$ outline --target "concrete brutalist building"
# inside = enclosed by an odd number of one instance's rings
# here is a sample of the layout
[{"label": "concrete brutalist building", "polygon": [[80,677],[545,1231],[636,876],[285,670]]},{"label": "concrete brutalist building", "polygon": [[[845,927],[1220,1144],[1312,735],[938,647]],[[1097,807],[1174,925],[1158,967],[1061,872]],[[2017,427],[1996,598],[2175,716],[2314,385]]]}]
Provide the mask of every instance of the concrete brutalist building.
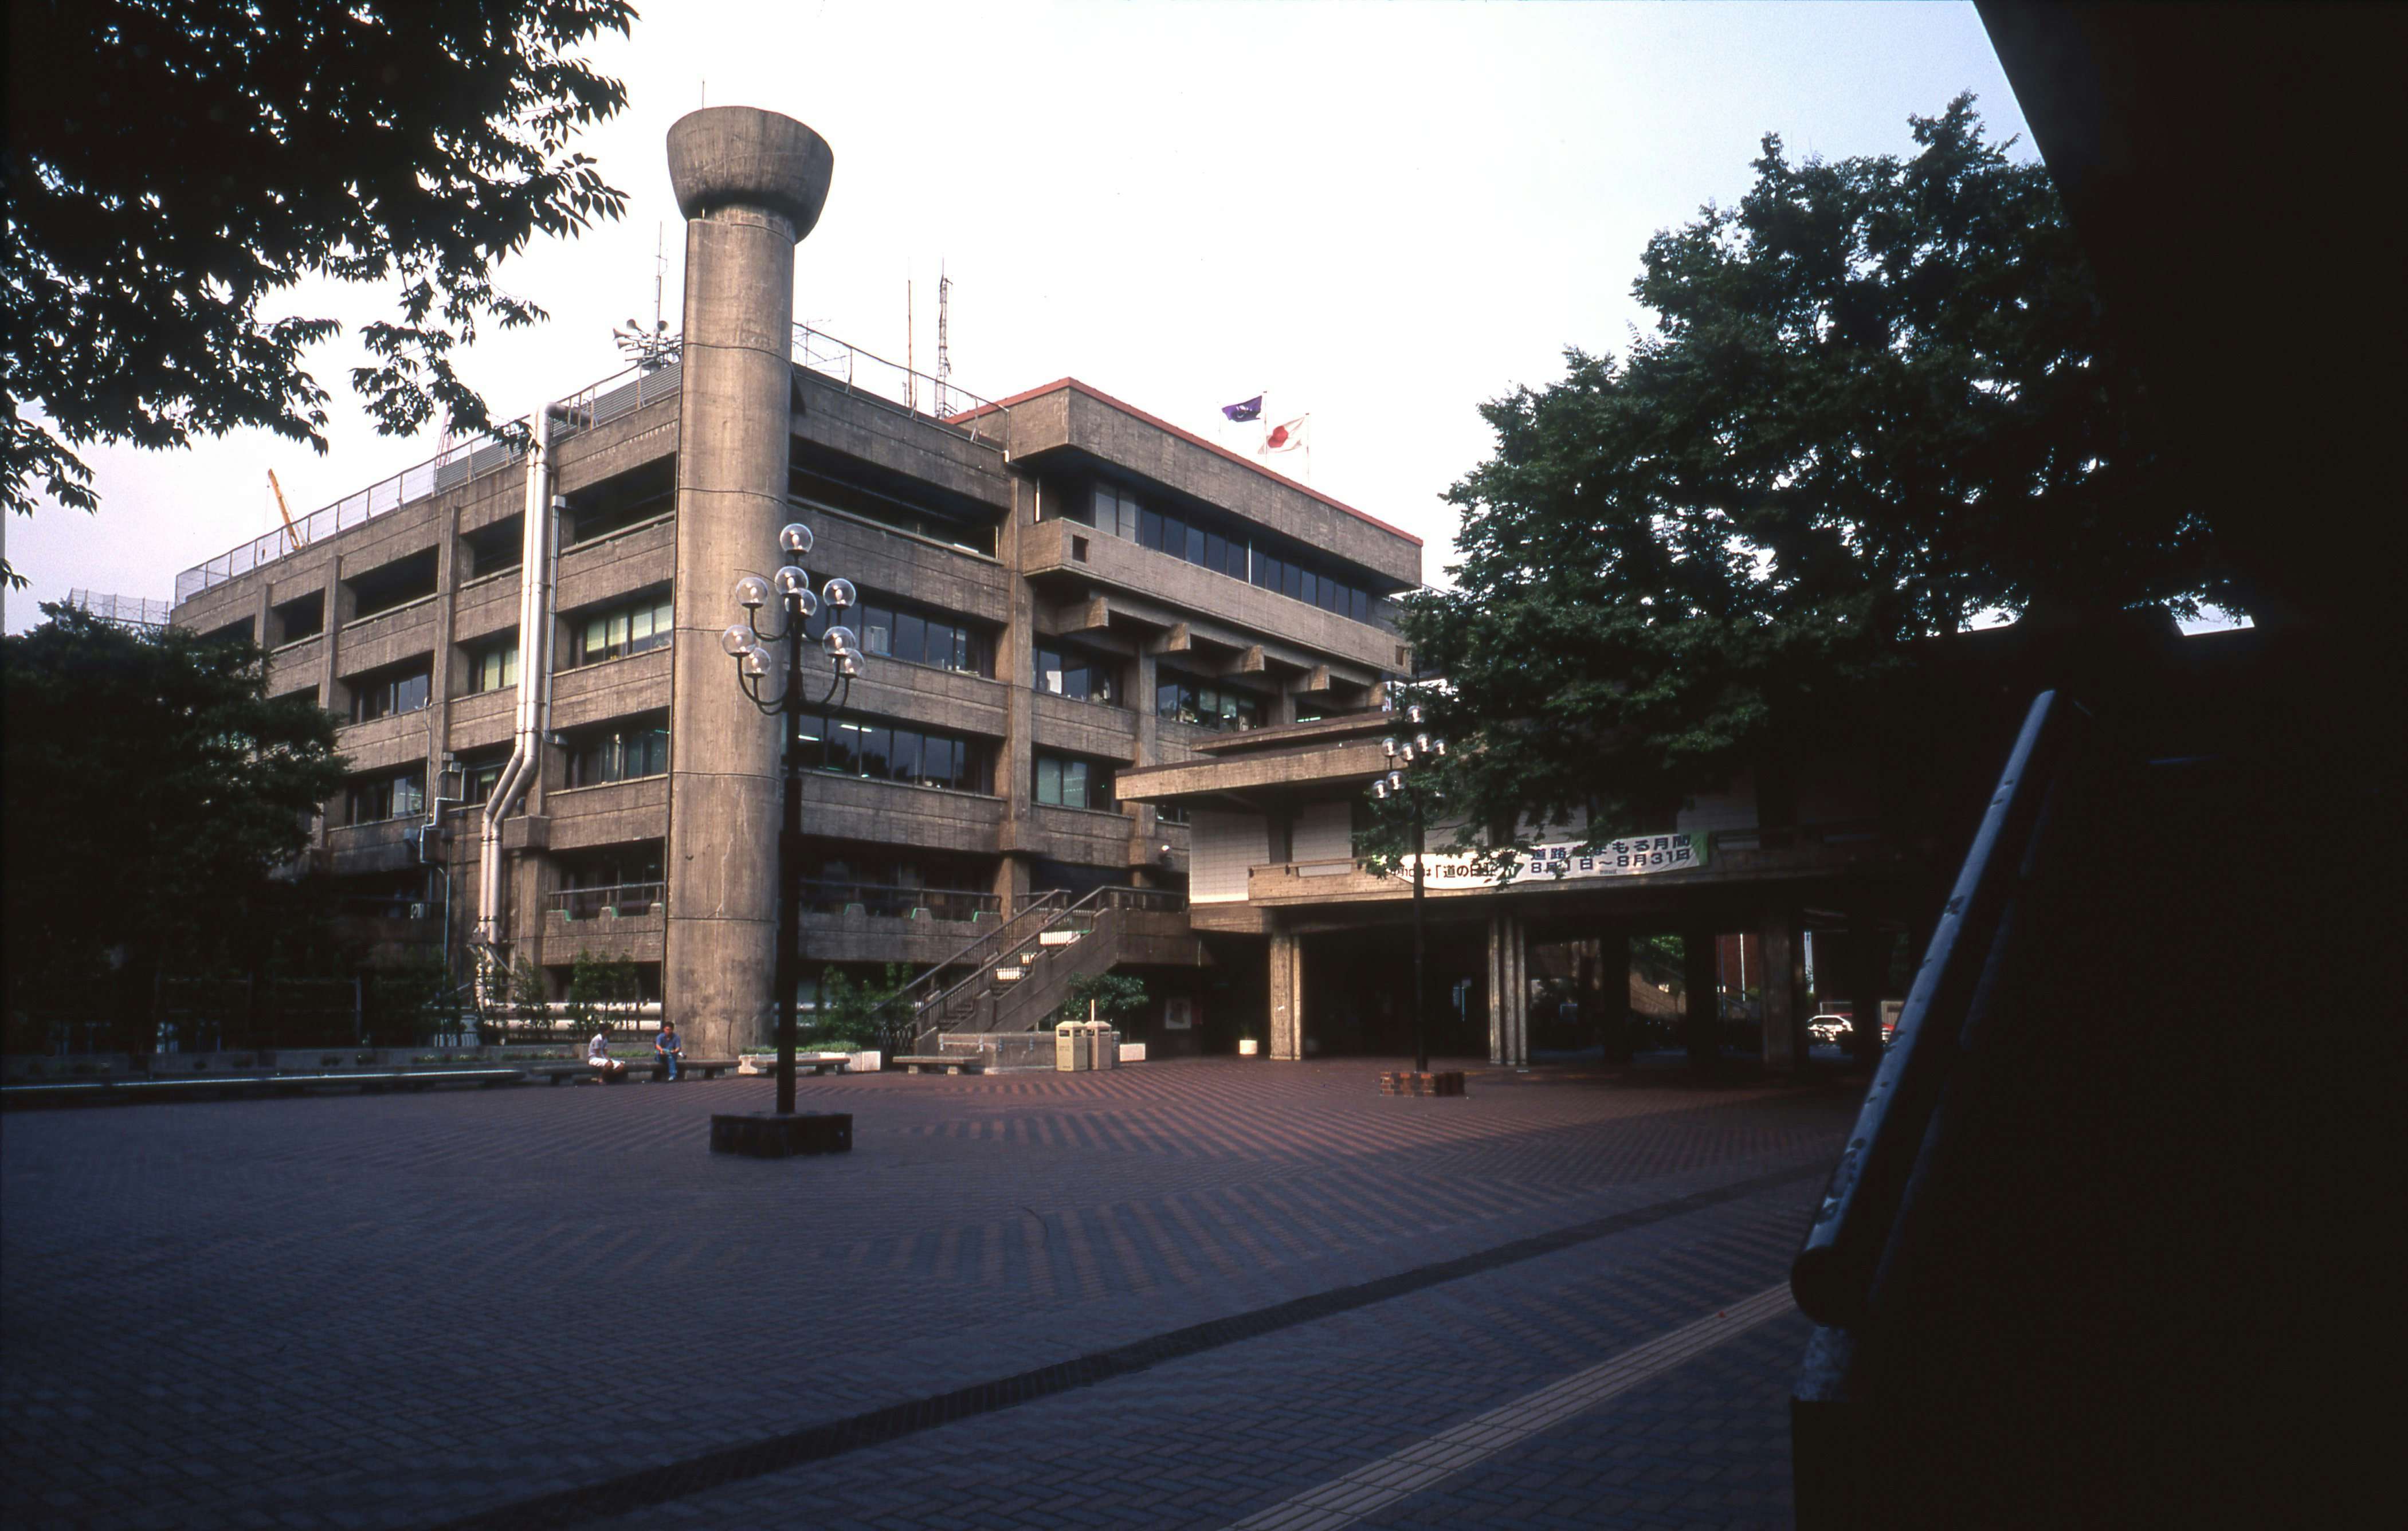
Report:
[{"label": "concrete brutalist building", "polygon": [[[628,959],[697,1055],[758,1042],[770,1032],[778,791],[778,725],[753,709],[719,642],[740,576],[776,568],[778,527],[797,519],[814,528],[813,583],[839,575],[858,586],[865,670],[838,708],[807,728],[806,993],[826,965],[936,966],[986,938],[920,997],[980,971],[1057,910],[1119,887],[1075,966],[1125,967],[1156,980],[1141,1034],[1174,1053],[1258,1010],[1264,942],[1198,937],[1184,913],[1190,832],[1181,812],[1118,799],[1119,772],[1182,762],[1224,735],[1376,708],[1383,679],[1411,666],[1384,604],[1421,578],[1418,539],[1071,379],[987,403],[792,324],[793,248],[816,223],[833,156],[801,123],[749,107],[712,107],[670,130],[670,172],[688,224],[681,351],[672,362],[585,390],[536,414],[530,450],[472,443],[179,577],[177,624],[252,635],[270,652],[273,693],[310,694],[340,716],[351,784],[324,808],[311,859],[384,937],[446,951],[464,980],[477,951],[541,966],[558,988],[580,953]],[[1036,1024],[1042,994],[1002,997],[973,981],[946,1023],[975,1030]]]}]

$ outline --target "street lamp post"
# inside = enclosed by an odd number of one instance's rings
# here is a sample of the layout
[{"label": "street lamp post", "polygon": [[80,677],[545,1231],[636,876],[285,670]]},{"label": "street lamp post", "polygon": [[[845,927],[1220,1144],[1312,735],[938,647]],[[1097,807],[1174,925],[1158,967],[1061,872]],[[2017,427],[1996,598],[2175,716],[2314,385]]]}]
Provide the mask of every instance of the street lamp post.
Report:
[{"label": "street lamp post", "polygon": [[1426,1076],[1429,1071],[1426,1012],[1425,886],[1426,837],[1426,797],[1431,790],[1412,779],[1409,772],[1446,754],[1446,742],[1425,730],[1426,709],[1416,703],[1405,708],[1406,722],[1417,731],[1409,738],[1387,737],[1382,742],[1384,755],[1397,764],[1372,786],[1376,798],[1402,795],[1411,808],[1413,865],[1412,901],[1412,964],[1414,1036],[1416,1052],[1415,1073]]},{"label": "street lamp post", "polygon": [[[777,1115],[791,1116],[795,1109],[795,1058],[797,1034],[796,995],[801,974],[799,911],[802,850],[800,720],[806,711],[824,711],[860,673],[858,638],[850,627],[832,622],[820,640],[831,670],[828,689],[814,704],[807,698],[804,676],[805,626],[824,602],[835,617],[855,604],[855,591],[848,579],[831,578],[815,596],[804,568],[790,561],[768,579],[747,574],[737,584],[736,598],[745,619],[724,629],[721,646],[737,663],[739,684],[760,712],[781,719],[781,819],[778,848],[778,926],[774,980],[777,988]],[[779,534],[780,551],[791,561],[809,555],[814,539],[809,526],[794,522]],[[768,644],[783,645],[782,685],[773,696],[765,694],[764,684],[776,665]],[[781,614],[775,632],[762,631],[758,613],[774,600]]]}]

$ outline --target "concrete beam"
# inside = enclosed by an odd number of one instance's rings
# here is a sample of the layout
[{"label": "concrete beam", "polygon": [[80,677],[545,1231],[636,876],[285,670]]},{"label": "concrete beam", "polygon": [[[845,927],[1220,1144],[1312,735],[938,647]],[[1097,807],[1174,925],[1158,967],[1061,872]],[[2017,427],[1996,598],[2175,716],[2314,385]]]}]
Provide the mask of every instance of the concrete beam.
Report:
[{"label": "concrete beam", "polygon": [[1156,638],[1147,645],[1148,651],[1155,654],[1189,652],[1193,647],[1194,640],[1190,623],[1182,621],[1174,622]]}]

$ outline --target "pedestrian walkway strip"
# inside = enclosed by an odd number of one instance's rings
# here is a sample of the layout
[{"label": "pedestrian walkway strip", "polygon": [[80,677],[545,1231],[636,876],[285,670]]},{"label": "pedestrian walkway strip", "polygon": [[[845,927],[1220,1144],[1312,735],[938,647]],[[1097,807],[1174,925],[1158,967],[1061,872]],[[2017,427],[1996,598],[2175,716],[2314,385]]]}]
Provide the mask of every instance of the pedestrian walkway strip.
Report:
[{"label": "pedestrian walkway strip", "polygon": [[532,1497],[441,1523],[431,1531],[510,1531],[584,1524],[845,1454],[1286,1329],[1783,1187],[1828,1176],[1828,1163],[1818,1162],[1769,1172],[1392,1275],[1182,1327],[1035,1369]]},{"label": "pedestrian walkway strip", "polygon": [[1237,1523],[1229,1531],[1339,1531],[1426,1490],[1724,1343],[1750,1328],[1792,1310],[1791,1294],[1784,1283],[1515,1400]]}]

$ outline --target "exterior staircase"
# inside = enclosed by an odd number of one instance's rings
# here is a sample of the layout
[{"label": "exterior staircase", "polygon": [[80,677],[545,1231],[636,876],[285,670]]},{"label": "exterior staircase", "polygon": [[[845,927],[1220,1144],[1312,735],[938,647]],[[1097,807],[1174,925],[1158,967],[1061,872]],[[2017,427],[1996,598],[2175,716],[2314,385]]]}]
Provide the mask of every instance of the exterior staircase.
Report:
[{"label": "exterior staircase", "polygon": [[1073,979],[1110,971],[1123,961],[1132,927],[1151,916],[1178,915],[1186,908],[1182,894],[1131,887],[1105,887],[1071,902],[1061,893],[1047,893],[996,929],[913,982],[899,997],[914,1019],[914,1052],[936,1052],[943,1036],[955,1031],[982,1034],[1036,1031],[1047,1025],[1068,997]]}]

